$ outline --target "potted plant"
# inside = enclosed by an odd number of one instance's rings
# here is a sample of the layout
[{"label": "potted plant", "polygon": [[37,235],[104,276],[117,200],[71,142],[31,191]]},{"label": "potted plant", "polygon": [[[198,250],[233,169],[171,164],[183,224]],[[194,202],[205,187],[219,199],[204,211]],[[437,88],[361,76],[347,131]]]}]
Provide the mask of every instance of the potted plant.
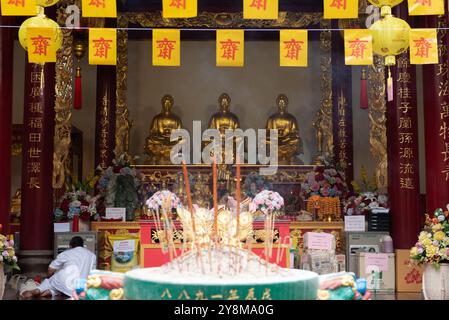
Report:
[{"label": "potted plant", "polygon": [[[0,301],[3,297],[3,295],[6,281],[6,277],[5,273],[9,272],[13,269],[19,270],[17,263],[17,258],[15,254],[14,245],[14,241],[1,234],[0,235]],[[1,230],[1,224],[0,226],[0,232]]]},{"label": "potted plant", "polygon": [[449,299],[449,209],[449,203],[445,210],[437,209],[434,213],[433,219],[426,215],[425,229],[418,235],[418,240],[415,245],[410,251],[410,255],[411,261],[419,265],[424,265],[423,284],[423,293],[426,300],[445,300]]}]

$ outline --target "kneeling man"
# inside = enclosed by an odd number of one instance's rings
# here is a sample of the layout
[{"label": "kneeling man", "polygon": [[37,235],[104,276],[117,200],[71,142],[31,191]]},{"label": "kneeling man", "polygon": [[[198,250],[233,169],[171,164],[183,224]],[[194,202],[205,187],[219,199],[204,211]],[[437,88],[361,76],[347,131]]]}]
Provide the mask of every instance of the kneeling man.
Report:
[{"label": "kneeling man", "polygon": [[55,260],[50,263],[48,270],[48,279],[46,279],[34,290],[25,291],[21,294],[22,298],[43,297],[49,297],[55,295],[62,294],[70,296],[75,288],[76,281],[79,279],[87,279],[88,276],[91,270],[96,268],[96,256],[89,250],[84,248],[84,242],[82,238],[77,235],[70,240],[70,249],[59,254]]}]

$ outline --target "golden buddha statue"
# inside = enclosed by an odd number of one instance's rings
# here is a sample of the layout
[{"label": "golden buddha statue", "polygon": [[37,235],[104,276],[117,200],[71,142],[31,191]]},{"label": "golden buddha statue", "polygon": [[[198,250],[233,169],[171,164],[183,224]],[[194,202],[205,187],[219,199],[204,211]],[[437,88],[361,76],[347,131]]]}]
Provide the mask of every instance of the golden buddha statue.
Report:
[{"label": "golden buddha statue", "polygon": [[149,135],[146,140],[145,152],[149,155],[149,162],[152,164],[170,164],[170,152],[173,146],[175,145],[180,141],[170,141],[171,131],[182,128],[182,123],[178,116],[172,113],[171,110],[173,106],[174,100],[171,95],[164,95],[161,101],[162,105],[162,111],[153,118],[149,131]]},{"label": "golden buddha statue", "polygon": [[[291,114],[287,112],[288,104],[288,99],[285,94],[280,94],[277,99],[278,112],[269,117],[266,126],[267,130],[278,130],[278,158],[279,164],[293,164],[298,163],[297,156],[302,153],[302,142],[299,133],[298,123],[295,117]],[[271,143],[268,140],[267,143]]]},{"label": "golden buddha statue", "polygon": [[[224,149],[225,141],[225,131],[228,129],[234,130],[240,128],[240,122],[238,118],[235,114],[230,111],[230,104],[231,100],[228,94],[224,93],[220,95],[218,100],[219,104],[219,110],[217,113],[213,114],[209,121],[208,129],[216,129],[220,131],[221,135],[223,150],[222,158],[224,163],[225,159]],[[203,144],[203,148],[210,142],[206,140]]]}]

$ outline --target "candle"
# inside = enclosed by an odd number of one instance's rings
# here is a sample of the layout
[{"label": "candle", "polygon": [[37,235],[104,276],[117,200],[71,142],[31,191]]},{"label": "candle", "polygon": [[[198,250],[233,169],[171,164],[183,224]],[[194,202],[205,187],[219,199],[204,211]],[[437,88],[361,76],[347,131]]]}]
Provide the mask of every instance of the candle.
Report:
[{"label": "candle", "polygon": [[240,165],[237,161],[236,172],[236,177],[237,181],[236,190],[236,203],[237,201],[236,216],[237,222],[236,233],[237,239],[239,235],[240,215],[240,206],[241,198],[240,200],[241,193],[240,186],[241,188],[240,179],[241,181]]},{"label": "candle", "polygon": [[214,216],[214,236],[217,236],[218,213],[217,196],[218,198],[217,191],[217,166],[215,157],[214,155],[213,164],[213,196]]},{"label": "candle", "polygon": [[192,224],[193,231],[195,234],[195,221],[193,207],[190,189],[189,179],[188,176],[187,167],[185,161],[182,161],[183,173],[184,177],[184,181],[186,190],[186,194],[188,203],[188,207],[191,214]]}]

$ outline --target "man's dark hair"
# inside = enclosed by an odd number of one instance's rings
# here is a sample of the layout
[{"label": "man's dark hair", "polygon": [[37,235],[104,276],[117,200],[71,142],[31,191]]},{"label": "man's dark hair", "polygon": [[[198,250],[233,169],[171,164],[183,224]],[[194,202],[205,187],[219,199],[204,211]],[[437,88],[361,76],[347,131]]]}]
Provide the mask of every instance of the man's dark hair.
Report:
[{"label": "man's dark hair", "polygon": [[82,247],[84,246],[84,240],[79,236],[74,236],[70,241],[70,246],[71,248]]}]

